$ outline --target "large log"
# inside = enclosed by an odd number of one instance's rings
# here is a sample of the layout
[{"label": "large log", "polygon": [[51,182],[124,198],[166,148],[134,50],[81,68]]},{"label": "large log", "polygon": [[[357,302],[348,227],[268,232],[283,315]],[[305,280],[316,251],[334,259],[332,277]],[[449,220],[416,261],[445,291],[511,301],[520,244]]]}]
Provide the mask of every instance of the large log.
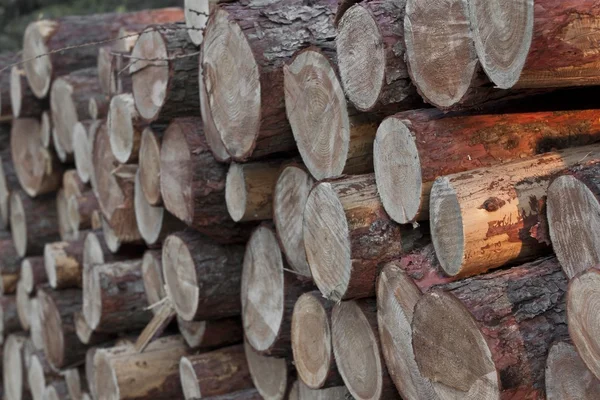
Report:
[{"label": "large log", "polygon": [[295,52],[308,44],[325,45],[334,39],[335,33],[332,21],[335,2],[324,0],[310,6],[294,4],[286,4],[272,8],[251,9],[237,3],[223,4],[212,13],[208,21],[202,46],[203,56],[202,67],[204,84],[206,88],[210,114],[227,150],[237,162],[268,155],[274,153],[295,150],[295,144],[285,113],[283,78],[283,65]]},{"label": "large log", "polygon": [[29,257],[22,260],[21,267],[20,280],[24,287],[25,291],[29,294],[33,294],[38,286],[45,284],[48,280],[46,273],[45,266],[44,257],[40,256],[35,257]]},{"label": "large log", "polygon": [[14,119],[23,118],[39,118],[44,110],[48,109],[48,104],[47,100],[39,100],[34,94],[27,82],[24,70],[23,70],[17,66],[13,66],[10,72],[10,102],[12,109],[12,114]]},{"label": "large log", "polygon": [[132,92],[135,99],[135,105],[142,118],[149,122],[154,122],[158,121],[167,122],[174,118],[178,117],[199,115],[198,59],[194,56],[199,54],[195,45],[190,42],[184,23],[151,26],[141,34],[134,47],[131,56],[133,61],[129,68],[129,72],[132,76]]},{"label": "large log", "polygon": [[67,241],[51,243],[46,244],[44,250],[44,261],[46,273],[50,286],[55,289],[78,288],[82,287],[83,256],[85,238],[74,241]]},{"label": "large log", "polygon": [[[45,98],[49,91],[53,78],[76,70],[95,66],[97,61],[97,48],[87,44],[106,41],[112,39],[122,27],[146,25],[154,23],[162,23],[183,20],[183,11],[178,8],[165,8],[167,9],[148,10],[122,14],[117,13],[83,16],[70,16],[52,20],[40,20],[30,23],[24,32],[23,47],[23,56],[24,66],[28,81],[31,88],[38,98]],[[64,51],[58,51],[67,47],[71,49]]]},{"label": "large log", "polygon": [[420,298],[415,307],[412,325],[413,346],[417,365],[424,377],[430,381],[439,398],[454,396],[458,398],[496,399],[512,399],[517,398],[544,399],[544,369],[549,348],[554,341],[567,339],[565,292],[567,285],[567,279],[555,258],[544,258],[518,267],[438,286]]},{"label": "large log", "polygon": [[160,153],[162,138],[165,130],[148,127],[142,133],[139,154],[139,170],[141,182],[141,187],[144,195],[147,201],[150,205],[157,206],[163,205],[163,201],[161,196],[160,179],[160,164],[161,160]]},{"label": "large log", "polygon": [[378,195],[374,174],[345,177],[338,180],[321,182],[314,187],[308,198],[304,214],[304,241],[308,260],[314,281],[326,298],[336,301],[347,299],[373,296],[375,292],[375,281],[381,264],[399,257],[414,248],[422,245],[426,236],[426,229],[409,226],[401,226],[392,221],[384,210]]},{"label": "large log", "polygon": [[243,331],[242,322],[239,317],[225,318],[216,320],[200,321],[186,321],[178,316],[177,323],[179,330],[189,347],[202,350],[213,349],[243,342]]},{"label": "large log", "polygon": [[555,179],[548,189],[547,206],[547,214],[549,231],[554,251],[568,277],[571,278],[589,268],[600,264],[600,254],[599,239],[596,233],[600,223],[600,178],[599,180],[600,165],[595,165],[588,168],[575,167],[566,172],[566,174]]},{"label": "large log", "polygon": [[4,343],[4,338],[11,334],[21,330],[21,326],[17,306],[16,295],[3,295],[0,299],[0,344]]},{"label": "large log", "polygon": [[431,233],[436,252],[442,268],[448,275],[464,277],[481,273],[511,263],[524,262],[549,251],[549,243],[544,240],[540,241],[534,231],[537,224],[545,224],[545,199],[551,179],[563,169],[582,163],[597,163],[600,159],[600,147],[594,145],[549,153],[488,168],[483,168],[438,178],[432,187],[430,204],[431,208]]},{"label": "large log", "polygon": [[179,371],[183,392],[186,399],[194,399],[226,394],[237,391],[254,388],[252,382],[243,346],[239,344],[210,352],[182,357],[179,364]]},{"label": "large log", "polygon": [[24,353],[28,338],[22,334],[11,334],[7,339],[3,351],[3,364],[2,368],[4,385],[3,389],[4,395],[7,400],[28,400],[32,399],[26,380],[26,371],[24,361]]},{"label": "large log", "polygon": [[581,145],[591,144],[599,139],[600,121],[600,112],[592,110],[557,112],[535,112],[504,114],[445,114],[436,110],[418,110],[399,113],[384,120],[378,130],[373,149],[375,172],[379,194],[386,210],[392,219],[400,224],[429,219],[429,197],[432,183],[438,176],[452,174],[477,168],[488,167],[504,162],[553,150]]},{"label": "large log", "polygon": [[167,293],[180,317],[187,321],[215,319],[240,315],[242,308],[240,301],[243,250],[242,246],[225,246],[216,244],[198,233],[191,231],[185,231],[169,235],[163,245],[162,264]]},{"label": "large log", "polygon": [[551,400],[574,399],[589,400],[595,399],[600,397],[600,382],[587,368],[573,345],[567,342],[559,342],[551,346],[548,355],[545,370],[546,399]]},{"label": "large log", "polygon": [[142,132],[147,125],[142,119],[136,107],[134,98],[132,94],[120,94],[112,97],[107,120],[107,127],[111,150],[118,162],[123,163],[134,163],[138,161],[138,157],[141,141]]},{"label": "large log", "polygon": [[301,280],[294,274],[288,272],[274,231],[266,226],[260,226],[253,233],[246,246],[243,263],[243,270],[241,282],[241,294],[242,316],[246,340],[255,350],[266,355],[284,357],[291,354],[291,327],[294,305],[301,294],[313,288],[312,282],[305,279]]},{"label": "large log", "polygon": [[291,342],[293,353],[293,357],[299,379],[311,389],[318,389],[336,386],[343,384],[338,371],[332,347],[331,314],[334,303],[324,299],[319,291],[305,293],[299,297],[294,307],[291,328]]},{"label": "large log", "polygon": [[102,123],[101,121],[96,121],[89,120],[85,121],[80,121],[76,123],[73,129],[73,142],[74,162],[80,179],[85,183],[89,182],[93,174],[94,166],[92,162],[92,146],[96,132],[100,127]]},{"label": "large log", "polygon": [[253,349],[251,345],[244,341],[244,347],[247,361],[253,383],[263,400],[281,400],[286,399],[292,385],[293,367],[287,363],[286,359],[265,356],[260,354]]}]

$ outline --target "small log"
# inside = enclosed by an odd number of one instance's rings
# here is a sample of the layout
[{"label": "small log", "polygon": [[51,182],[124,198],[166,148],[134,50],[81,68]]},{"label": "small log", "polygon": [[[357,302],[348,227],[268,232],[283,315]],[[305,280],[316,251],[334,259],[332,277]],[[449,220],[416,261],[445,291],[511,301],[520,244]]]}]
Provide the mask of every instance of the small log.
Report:
[{"label": "small log", "polygon": [[303,215],[307,199],[314,182],[311,176],[301,167],[297,165],[289,165],[283,169],[276,183],[273,196],[273,220],[282,250],[290,267],[299,274],[308,277],[312,275],[307,261],[303,235]]},{"label": "small log", "polygon": [[598,176],[600,166],[593,165],[588,168],[575,167],[566,172],[566,175],[556,178],[548,188],[547,207],[547,213],[549,232],[555,254],[568,277],[571,278],[593,266],[600,264],[600,247],[598,247],[599,239],[595,231],[600,219],[600,180]]},{"label": "small log", "polygon": [[342,400],[352,397],[345,385],[323,389],[310,389],[302,380],[297,380],[292,388],[289,398],[289,400]]},{"label": "small log", "polygon": [[[373,115],[359,114],[347,104],[343,89],[337,77],[334,65],[327,56],[314,47],[300,51],[287,65],[283,67],[286,109],[287,114],[300,155],[309,172],[318,180],[335,177],[345,174],[358,174],[373,171],[373,157],[372,146],[376,133],[378,124],[381,118]],[[315,98],[321,99],[315,102]]]},{"label": "small log", "polygon": [[83,255],[84,251],[84,238],[75,241],[47,243],[44,249],[44,261],[48,282],[53,289],[82,288]]},{"label": "small log", "polygon": [[335,356],[338,370],[348,390],[355,399],[399,399],[400,397],[394,386],[382,357],[377,325],[376,305],[374,299],[361,299],[337,303],[332,310],[332,336],[333,352]]},{"label": "small log", "polygon": [[66,197],[69,198],[73,196],[81,196],[83,192],[87,189],[87,185],[80,179],[77,173],[76,169],[69,169],[64,172],[62,180],[62,188],[64,191]]},{"label": "small log", "polygon": [[551,400],[574,399],[589,400],[599,398],[600,394],[600,382],[587,368],[573,345],[567,342],[558,342],[551,346],[548,354],[545,371],[545,377],[546,399]]},{"label": "small log", "polygon": [[427,235],[425,228],[414,228],[410,226],[400,226],[391,220],[384,210],[378,195],[374,174],[354,176],[317,184],[310,193],[304,213],[304,241],[308,260],[315,283],[326,298],[336,301],[355,298],[375,296],[375,281],[381,264],[397,258],[410,251],[423,245]]},{"label": "small log", "polygon": [[74,319],[74,315],[82,306],[82,291],[79,289],[68,289],[60,291],[54,291],[47,287],[38,288],[37,298],[39,303],[38,310],[42,332],[44,347],[44,352],[49,362],[56,368],[62,368],[73,365],[83,360],[85,356],[86,346],[79,341],[76,334]]},{"label": "small log", "polygon": [[[310,6],[290,4],[281,9],[273,8],[250,9],[237,3],[223,4],[213,12],[208,21],[202,46],[203,56],[203,84],[207,90],[208,109],[225,147],[235,161],[247,161],[278,152],[294,151],[296,147],[285,113],[283,71],[283,64],[288,61],[293,53],[309,44],[326,46],[336,37],[332,21],[335,2],[324,0]],[[231,69],[232,61],[241,68]],[[283,46],[283,37],[288,45]]]},{"label": "small log", "polygon": [[[295,303],[301,294],[313,288],[312,282],[298,279],[294,274],[288,272],[275,233],[266,226],[260,226],[253,233],[246,247],[243,264],[243,270],[241,280],[241,294],[242,316],[245,337],[249,344],[257,351],[270,356],[286,356],[291,354],[291,332],[292,316]],[[267,303],[264,299],[271,299]]]},{"label": "small log", "polygon": [[15,295],[4,295],[0,297],[0,344],[4,343],[4,338],[11,334],[19,331],[22,329],[18,313],[17,300]]},{"label": "small log", "polygon": [[164,132],[162,129],[154,129],[148,126],[142,133],[141,142],[139,152],[139,169],[142,191],[147,201],[150,205],[157,206],[163,205],[160,188],[160,155],[161,143]]},{"label": "small log", "polygon": [[48,108],[48,104],[47,100],[39,100],[34,94],[27,82],[24,70],[23,70],[17,66],[12,66],[10,73],[10,102],[12,109],[12,114],[14,119],[23,118],[39,118],[44,110]]},{"label": "small log", "polygon": [[[59,188],[62,177],[62,169],[56,156],[53,152],[43,147],[39,137],[40,125],[38,121],[34,119],[18,119],[13,121],[10,139],[11,155],[17,177],[21,186],[29,196],[36,196],[52,192]],[[4,174],[9,174],[6,170]]]},{"label": "small log", "polygon": [[103,95],[105,96],[99,96],[90,98],[88,102],[88,115],[91,120],[96,121],[100,119],[103,119],[108,116],[108,113],[110,105],[110,100],[109,96]]},{"label": "small log", "polygon": [[241,319],[239,317],[225,318],[216,320],[202,321],[184,321],[181,317],[177,317],[178,328],[190,348],[203,350],[212,349],[240,343],[243,341],[243,328]]},{"label": "small log", "polygon": [[147,125],[142,119],[136,108],[133,95],[129,94],[120,94],[113,97],[110,103],[110,109],[108,115],[107,123],[108,135],[110,139],[110,146],[113,154],[119,163],[134,163],[138,162],[138,157],[141,141],[142,132]]},{"label": "small log", "polygon": [[186,400],[226,394],[237,391],[254,388],[252,382],[243,346],[239,344],[210,352],[181,357],[179,367],[179,372],[184,395]]},{"label": "small log", "polygon": [[436,287],[419,299],[415,307],[412,324],[413,346],[416,362],[422,375],[429,380],[440,398],[450,395],[462,398],[474,396],[479,399],[544,398],[544,369],[549,348],[554,341],[567,339],[565,294],[567,279],[555,258],[543,258],[531,263],[479,277],[475,277]]},{"label": "small log", "polygon": [[68,394],[71,400],[83,400],[84,393],[88,390],[85,372],[83,366],[78,368],[72,368],[64,371],[64,378],[67,388]]},{"label": "small log", "polygon": [[80,342],[84,344],[89,346],[93,346],[103,344],[108,342],[114,339],[115,334],[94,331],[88,324],[84,316],[82,311],[76,311],[74,317],[74,323],[77,336]]},{"label": "small log", "polygon": [[2,56],[0,56],[0,67],[3,71],[0,75],[0,121],[5,122],[9,122],[12,120],[11,89],[10,80],[11,82],[10,74],[7,72],[11,65],[19,62],[19,53],[15,53],[3,52]]},{"label": "small log", "polygon": [[[240,315],[241,309],[240,296],[242,268],[243,246],[222,246],[208,240],[201,234],[191,231],[184,231],[168,236],[163,245],[162,260],[163,273],[166,285],[166,290],[179,316],[188,321],[215,319]],[[220,290],[213,290],[216,284]]]},{"label": "small log", "polygon": [[92,190],[88,189],[80,196],[73,196],[68,200],[67,209],[67,216],[72,234],[75,239],[79,239],[82,232],[84,232],[89,229],[94,229],[93,222],[93,213],[99,211],[99,204],[97,199]]},{"label": "small log", "polygon": [[24,362],[24,353],[28,338],[22,334],[13,334],[8,336],[3,351],[3,369],[4,395],[8,400],[28,400],[32,399],[26,380],[26,368]]},{"label": "small log", "polygon": [[56,211],[58,224],[58,228],[60,240],[65,241],[70,241],[75,239],[75,232],[73,231],[73,227],[69,217],[69,201],[65,193],[65,189],[61,188],[56,194]]},{"label": "small log", "polygon": [[285,359],[265,356],[258,353],[245,340],[244,347],[248,366],[254,386],[264,400],[281,400],[286,399],[292,385],[293,368]]},{"label": "small log", "polygon": [[161,150],[160,179],[162,198],[166,209],[189,226],[221,242],[244,242],[249,235],[250,226],[233,224],[226,208],[225,193],[227,166],[217,162],[210,151],[202,129],[202,120],[198,118],[181,118],[173,121],[167,129],[163,138]]},{"label": "small log", "polygon": [[281,162],[270,162],[268,163],[252,163],[242,164],[232,163],[229,168],[226,179],[225,192],[225,197],[228,211],[231,218],[236,222],[268,220],[272,219],[273,213],[273,193],[281,168]]},{"label": "small log", "polygon": [[43,352],[44,347],[43,328],[41,320],[41,315],[39,311],[39,301],[37,297],[31,297],[30,300],[30,313],[29,317],[30,327],[30,337],[35,349]]},{"label": "small log", "polygon": [[199,46],[203,43],[204,32],[210,11],[216,3],[210,0],[184,0],[184,12],[187,31],[189,38],[194,45]]},{"label": "small log", "polygon": [[0,258],[0,272],[3,274],[20,274],[20,267],[21,257],[18,253],[13,241],[12,237],[11,232],[5,231],[0,230],[0,254],[2,255]]},{"label": "small log", "polygon": [[147,305],[143,283],[141,266],[143,260],[125,261],[99,265],[84,269],[83,288],[83,314],[91,329],[97,332],[116,333],[141,329],[152,319],[152,312],[145,309]]},{"label": "small log", "polygon": [[16,289],[15,300],[17,312],[18,319],[20,324],[20,328],[24,331],[29,331],[31,326],[31,299],[29,294],[26,290],[22,282],[19,282]]},{"label": "small log", "polygon": [[50,385],[55,381],[63,379],[58,371],[51,366],[44,355],[40,352],[35,352],[30,358],[27,376],[28,383],[33,400],[43,400],[46,387]]},{"label": "small log", "polygon": [[597,110],[583,110],[560,112],[536,112],[505,114],[445,114],[436,110],[418,110],[399,113],[384,120],[378,130],[373,149],[375,172],[379,194],[386,210],[392,219],[401,224],[429,219],[429,198],[433,182],[437,177],[474,169],[493,166],[501,163],[558,149],[592,144],[599,139],[600,124],[598,119],[600,114]]},{"label": "small log", "polygon": [[[142,261],[142,275],[145,293],[148,306],[154,306],[166,297],[165,285],[163,277],[162,260],[161,258],[162,252],[161,250],[147,250],[144,254]],[[159,308],[150,308],[156,314]]]},{"label": "small log", "polygon": [[29,257],[22,260],[21,267],[21,273],[20,278],[25,290],[29,294],[33,294],[38,286],[45,284],[48,280],[45,267],[44,257],[40,256],[35,257]]},{"label": "small log", "polygon": [[531,230],[538,223],[545,223],[545,197],[552,178],[565,168],[582,163],[594,163],[600,160],[600,147],[594,145],[549,153],[488,168],[483,168],[438,178],[433,185],[430,199],[432,240],[442,268],[447,275],[462,277],[478,274],[511,263],[524,262],[549,251],[549,243],[537,239]]},{"label": "small log", "polygon": [[92,145],[96,132],[100,127],[102,123],[101,121],[84,120],[76,123],[73,129],[73,144],[74,160],[77,172],[82,182],[86,183],[90,182],[91,177],[93,174],[94,166],[92,162]]},{"label": "small log", "polygon": [[126,246],[117,253],[111,252],[107,244],[104,235],[96,232],[88,232],[85,238],[84,244],[83,265],[84,269],[93,268],[94,265],[111,263],[119,261],[124,261],[133,259],[140,256],[141,252],[139,247],[133,246]]},{"label": "small log", "polygon": [[344,384],[338,371],[332,348],[331,321],[331,314],[334,303],[324,299],[319,291],[305,293],[299,297],[294,307],[291,328],[291,342],[294,360],[299,379],[310,389],[319,389],[337,386]]},{"label": "small log", "polygon": [[15,294],[18,281],[20,280],[19,274],[11,273],[2,273],[0,276],[0,295],[4,295]]},{"label": "small log", "polygon": [[55,197],[52,193],[35,199],[31,198],[22,191],[15,191],[11,193],[10,205],[11,223],[13,241],[18,255],[22,257],[32,255],[39,255],[43,254],[43,247],[46,242],[59,241],[58,220]]},{"label": "small log", "polygon": [[176,117],[199,115],[198,61],[194,55],[198,53],[196,46],[190,42],[187,32],[183,23],[150,26],[138,39],[131,56],[134,61],[129,68],[129,72],[132,76],[132,92],[135,99],[135,105],[142,118],[149,122],[154,122],[158,121],[167,122]]},{"label": "small log", "polygon": [[[178,8],[166,8],[155,10],[147,10],[129,13],[112,13],[82,16],[69,16],[51,20],[41,20],[30,23],[25,30],[23,42],[23,56],[24,66],[28,81],[31,88],[38,98],[45,98],[49,91],[51,83],[54,78],[76,70],[95,66],[97,61],[97,48],[86,44],[106,41],[114,38],[121,28],[183,20],[183,11]],[[68,51],[56,51],[66,47],[72,48]]]}]

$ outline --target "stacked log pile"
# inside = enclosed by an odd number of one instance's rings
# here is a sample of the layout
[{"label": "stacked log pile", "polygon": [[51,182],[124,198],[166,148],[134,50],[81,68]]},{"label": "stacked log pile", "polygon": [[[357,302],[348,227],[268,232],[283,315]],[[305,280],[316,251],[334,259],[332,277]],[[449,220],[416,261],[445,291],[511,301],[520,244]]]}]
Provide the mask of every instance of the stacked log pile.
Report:
[{"label": "stacked log pile", "polygon": [[600,399],[600,321],[595,305],[600,299],[600,107],[578,87],[600,84],[596,23],[600,11],[594,1],[516,2],[494,6],[485,1],[366,0],[337,2],[333,0],[222,1],[185,0],[185,7],[35,21],[25,30],[22,55],[0,55],[0,337],[2,360],[1,398],[9,400],[88,399],[386,400],[391,399]]}]

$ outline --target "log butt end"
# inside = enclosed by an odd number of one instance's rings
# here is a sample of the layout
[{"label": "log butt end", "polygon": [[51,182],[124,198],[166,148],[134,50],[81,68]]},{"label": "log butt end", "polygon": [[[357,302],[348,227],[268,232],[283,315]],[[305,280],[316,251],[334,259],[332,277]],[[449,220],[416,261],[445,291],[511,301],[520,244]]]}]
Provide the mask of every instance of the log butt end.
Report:
[{"label": "log butt end", "polygon": [[88,134],[84,125],[80,121],[74,126],[73,133],[73,141],[74,159],[76,168],[78,175],[82,182],[88,183],[92,174],[92,169],[93,167],[91,159],[91,144],[89,143]]},{"label": "log butt end", "polygon": [[142,191],[148,203],[154,206],[162,205],[162,199],[160,189],[160,146],[159,142],[151,128],[145,128],[142,134],[140,148],[139,167]]},{"label": "log butt end", "polygon": [[104,263],[104,255],[102,246],[100,240],[96,234],[92,232],[87,234],[84,242],[83,263],[84,270],[89,268],[95,264],[100,264]]},{"label": "log butt end", "polygon": [[573,345],[565,342],[560,342],[553,345],[550,349],[548,355],[545,372],[545,379],[546,395],[548,400],[574,399],[589,400],[600,398],[600,382],[587,368],[576,351]]},{"label": "log butt end", "polygon": [[249,370],[255,387],[264,400],[284,400],[289,383],[288,367],[285,359],[263,356],[257,352],[246,342],[244,342],[244,347]]},{"label": "log butt end", "polygon": [[227,173],[225,194],[226,204],[230,217],[236,222],[240,222],[246,213],[247,198],[246,183],[244,175],[244,170],[241,164],[232,163]]},{"label": "log butt end", "polygon": [[40,319],[40,325],[42,329],[42,335],[44,352],[48,360],[53,366],[58,368],[63,366],[65,355],[65,345],[62,319],[59,311],[53,299],[43,291],[38,291],[38,311]]},{"label": "log butt end", "polygon": [[20,275],[19,279],[24,288],[27,293],[32,293],[34,290],[34,284],[35,286],[33,268],[30,260],[27,258],[22,261]]},{"label": "log butt end", "polygon": [[50,93],[51,112],[53,123],[53,127],[56,131],[57,137],[61,147],[68,155],[73,154],[73,129],[75,125],[80,119],[78,115],[76,106],[74,102],[73,95],[74,89],[72,85],[64,79],[58,78],[53,82]]},{"label": "log butt end", "polygon": [[110,103],[107,121],[107,126],[111,150],[116,159],[121,163],[127,163],[132,157],[136,132],[133,122],[135,110],[133,95],[129,94],[121,94],[113,97]]},{"label": "log butt end", "polygon": [[27,79],[32,90],[36,96],[41,99],[46,97],[50,89],[53,72],[51,57],[42,55],[48,54],[49,50],[45,42],[44,31],[51,30],[53,22],[48,20],[44,20],[30,23],[25,30],[23,42],[23,60],[29,60],[24,63],[24,67]]},{"label": "log butt end", "polygon": [[164,243],[162,257],[163,273],[168,294],[178,315],[182,317],[185,321],[192,321],[196,315],[200,293],[199,292],[196,270],[193,257],[187,245],[181,238],[176,235],[169,235]]},{"label": "log butt end", "polygon": [[180,375],[181,379],[181,384],[183,391],[185,399],[194,399],[202,397],[200,385],[199,385],[197,376],[192,363],[188,357],[182,357],[180,361],[179,368]]}]

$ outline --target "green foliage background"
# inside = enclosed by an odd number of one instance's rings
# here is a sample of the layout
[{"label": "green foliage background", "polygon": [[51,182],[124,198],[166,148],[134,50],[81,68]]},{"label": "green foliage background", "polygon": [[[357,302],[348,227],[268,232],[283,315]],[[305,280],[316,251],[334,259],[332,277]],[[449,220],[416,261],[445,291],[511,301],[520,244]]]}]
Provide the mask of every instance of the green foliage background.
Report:
[{"label": "green foliage background", "polygon": [[183,6],[183,0],[0,0],[0,53],[20,50],[24,30],[29,22],[40,19],[58,17],[65,15],[79,15],[109,12],[124,12],[137,10],[175,6]]}]

